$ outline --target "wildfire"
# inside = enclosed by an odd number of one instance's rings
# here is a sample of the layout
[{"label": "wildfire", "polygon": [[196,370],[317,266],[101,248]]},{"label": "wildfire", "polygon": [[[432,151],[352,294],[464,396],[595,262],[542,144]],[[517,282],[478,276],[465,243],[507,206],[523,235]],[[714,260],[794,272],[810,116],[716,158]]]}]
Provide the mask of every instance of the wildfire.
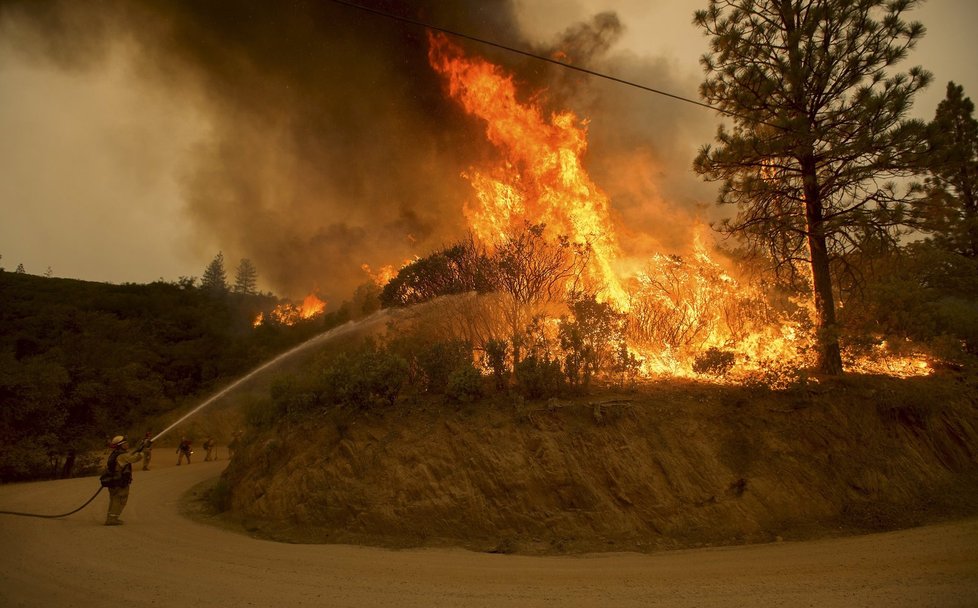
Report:
[{"label": "wildfire", "polygon": [[397,276],[398,272],[406,266],[412,263],[418,259],[416,256],[414,259],[407,259],[398,267],[391,265],[385,265],[374,271],[369,264],[362,264],[361,268],[377,286],[384,286]]},{"label": "wildfire", "polygon": [[[784,365],[807,366],[813,349],[812,312],[809,302],[795,301],[789,307],[775,310],[757,287],[739,284],[711,257],[698,234],[690,257],[652,255],[644,272],[626,279],[615,273],[620,254],[607,197],[584,170],[582,158],[587,146],[586,122],[569,112],[555,113],[547,119],[538,105],[518,101],[513,78],[485,60],[468,57],[443,34],[429,34],[431,66],[446,78],[449,94],[470,114],[486,121],[486,137],[503,155],[495,167],[472,169],[464,175],[475,189],[475,198],[464,209],[474,235],[491,248],[526,223],[546,225],[550,235],[566,235],[576,242],[589,244],[593,252],[592,287],[600,297],[631,313],[632,352],[646,374],[695,375],[708,371],[725,374],[724,365],[736,366],[743,373]],[[926,363],[882,356],[899,374],[928,372]],[[860,365],[868,371],[874,358],[862,358]]]},{"label": "wildfire", "polygon": [[[322,300],[314,293],[309,293],[300,304],[288,303],[282,303],[269,312],[269,317],[279,324],[293,326],[300,321],[312,318],[323,313],[326,306],[326,302]],[[256,327],[267,321],[264,313],[259,313],[252,325]]]},{"label": "wildfire", "polygon": [[[491,250],[528,224],[545,224],[547,237],[566,236],[576,243],[588,243],[592,252],[587,280],[589,290],[629,315],[629,351],[646,375],[714,376],[718,378],[755,373],[787,368],[796,370],[811,367],[814,350],[814,310],[810,301],[781,296],[778,306],[772,304],[771,294],[752,284],[741,284],[714,259],[697,233],[690,256],[650,255],[644,271],[630,276],[618,273],[624,267],[607,195],[590,179],[582,160],[587,148],[587,121],[568,111],[547,115],[537,103],[519,101],[513,78],[486,60],[467,56],[443,34],[429,33],[429,63],[445,80],[448,92],[469,114],[485,122],[485,135],[501,155],[495,165],[471,169],[462,175],[474,188],[474,197],[463,209],[473,235]],[[882,348],[860,357],[852,369],[901,375],[929,373],[929,367],[919,356],[902,357]]]}]

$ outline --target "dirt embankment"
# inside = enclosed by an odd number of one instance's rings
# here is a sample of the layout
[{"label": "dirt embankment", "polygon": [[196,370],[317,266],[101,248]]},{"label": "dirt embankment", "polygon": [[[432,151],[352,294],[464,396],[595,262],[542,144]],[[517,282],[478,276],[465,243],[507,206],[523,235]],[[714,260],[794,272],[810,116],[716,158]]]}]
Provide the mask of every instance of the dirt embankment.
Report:
[{"label": "dirt embankment", "polygon": [[919,379],[845,378],[782,394],[679,382],[650,385],[630,393],[593,395],[575,400],[526,405],[500,400],[460,406],[412,404],[374,412],[331,411],[299,423],[292,421],[249,436],[224,475],[221,489],[231,508],[227,516],[254,533],[295,542],[338,542],[389,546],[456,545],[484,551],[535,553],[619,550],[647,551],[705,545],[746,543],[885,530],[978,513],[978,392],[975,381],[958,374]]}]

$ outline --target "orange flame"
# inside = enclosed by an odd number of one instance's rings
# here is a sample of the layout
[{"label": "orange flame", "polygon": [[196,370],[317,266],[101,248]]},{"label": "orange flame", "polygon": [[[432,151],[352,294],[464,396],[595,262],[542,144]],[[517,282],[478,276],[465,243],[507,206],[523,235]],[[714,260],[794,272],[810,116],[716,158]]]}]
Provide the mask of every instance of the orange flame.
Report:
[{"label": "orange flame", "polygon": [[465,212],[475,237],[490,247],[520,230],[527,220],[532,224],[546,224],[548,236],[566,235],[574,242],[590,244],[593,251],[598,295],[625,309],[628,298],[613,268],[620,254],[610,215],[608,198],[589,177],[581,160],[587,146],[586,124],[570,112],[554,113],[547,121],[538,105],[518,102],[514,80],[495,66],[481,59],[466,57],[460,48],[443,35],[429,33],[429,61],[436,71],[446,77],[449,94],[463,105],[467,112],[486,121],[486,137],[503,154],[499,164],[486,172],[474,168],[464,175],[476,190],[475,201],[466,205]]},{"label": "orange flame", "polygon": [[[496,165],[486,168],[472,168],[463,174],[475,190],[474,199],[466,203],[464,211],[473,235],[490,249],[521,230],[525,224],[545,224],[548,238],[565,235],[575,242],[589,244],[592,250],[589,288],[604,300],[631,314],[632,355],[640,361],[644,374],[695,376],[724,367],[725,356],[734,353],[734,364],[741,374],[766,373],[783,365],[797,369],[811,366],[814,349],[813,308],[809,301],[794,301],[776,310],[758,286],[740,284],[711,256],[697,233],[690,257],[652,255],[644,271],[623,280],[621,254],[607,196],[591,179],[581,161],[587,149],[587,122],[568,111],[546,115],[537,102],[520,102],[513,78],[486,60],[469,57],[443,34],[429,33],[429,63],[445,80],[449,96],[459,102],[467,113],[484,121],[486,137],[501,154]],[[882,350],[874,354],[876,359],[890,361],[885,367],[897,375],[928,373],[929,366],[918,357],[904,360]],[[854,368],[865,371],[881,369],[872,357],[863,357]],[[718,364],[704,357],[712,352]]]},{"label": "orange flame", "polygon": [[[323,313],[326,306],[326,302],[322,300],[313,292],[306,296],[301,304],[285,303],[280,304],[268,313],[268,317],[272,319],[276,322],[283,325],[294,325],[300,321],[312,318]],[[253,326],[256,327],[266,322],[266,317],[264,313],[259,313],[253,322]]]}]

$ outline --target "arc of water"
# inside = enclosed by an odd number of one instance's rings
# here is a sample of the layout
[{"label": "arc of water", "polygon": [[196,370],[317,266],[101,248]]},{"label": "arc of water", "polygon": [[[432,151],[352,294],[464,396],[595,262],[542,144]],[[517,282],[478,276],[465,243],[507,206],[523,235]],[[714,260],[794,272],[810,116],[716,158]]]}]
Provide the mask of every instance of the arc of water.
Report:
[{"label": "arc of water", "polygon": [[357,327],[370,325],[388,314],[386,310],[382,310],[356,322],[351,321],[341,326],[331,329],[308,340],[277,356],[252,370],[248,373],[222,389],[174,422],[151,439],[154,442],[184,421],[264,370],[294,355],[315,345],[348,333]]}]

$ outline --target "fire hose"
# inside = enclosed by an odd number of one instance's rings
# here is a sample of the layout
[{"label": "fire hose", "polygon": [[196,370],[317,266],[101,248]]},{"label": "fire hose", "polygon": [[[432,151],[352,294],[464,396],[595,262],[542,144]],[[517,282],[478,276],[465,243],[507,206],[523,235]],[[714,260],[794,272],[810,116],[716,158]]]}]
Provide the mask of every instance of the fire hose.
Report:
[{"label": "fire hose", "polygon": [[102,490],[104,488],[100,485],[97,491],[83,504],[79,507],[66,513],[54,515],[39,514],[33,513],[10,511],[0,510],[0,514],[32,517],[45,518],[60,518],[69,516],[81,510],[93,501]]},{"label": "fire hose", "polygon": [[[0,510],[0,514],[20,516],[44,518],[50,518],[50,519],[66,517],[71,515],[83,509],[95,499],[105,486],[101,483],[98,489],[87,501],[77,508],[71,511],[61,514],[52,515],[23,512]],[[152,441],[143,441],[135,451],[137,453],[141,452],[147,445],[151,445]]]}]

